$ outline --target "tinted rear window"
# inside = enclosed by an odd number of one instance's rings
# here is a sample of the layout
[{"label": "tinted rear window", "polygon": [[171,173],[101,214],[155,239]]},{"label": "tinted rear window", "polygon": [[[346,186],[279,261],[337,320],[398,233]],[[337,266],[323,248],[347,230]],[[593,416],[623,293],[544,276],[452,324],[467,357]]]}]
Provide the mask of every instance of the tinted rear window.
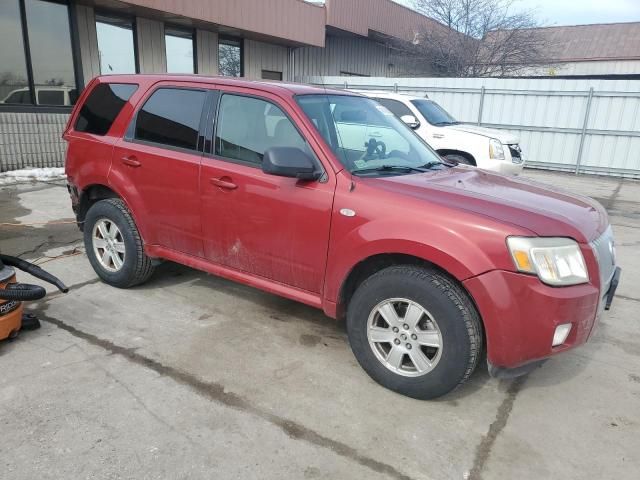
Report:
[{"label": "tinted rear window", "polygon": [[131,84],[102,83],[94,88],[81,108],[75,127],[76,131],[84,132],[99,135],[105,135],[120,112],[133,93],[137,90],[138,86]]},{"label": "tinted rear window", "polygon": [[160,88],[150,96],[138,114],[135,129],[135,139],[156,143],[169,146],[193,150],[197,150],[199,129],[203,107],[205,102],[206,92],[197,90],[166,88]]}]

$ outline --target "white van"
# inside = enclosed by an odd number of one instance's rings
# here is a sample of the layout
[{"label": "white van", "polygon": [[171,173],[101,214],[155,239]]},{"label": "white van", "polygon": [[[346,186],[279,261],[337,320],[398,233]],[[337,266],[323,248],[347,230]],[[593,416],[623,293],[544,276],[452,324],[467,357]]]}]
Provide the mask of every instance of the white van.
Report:
[{"label": "white van", "polygon": [[[60,106],[72,106],[77,98],[77,91],[75,88],[63,86],[35,86],[36,96],[36,101],[38,105]],[[31,104],[32,102],[30,89],[26,87],[12,90],[4,99],[0,100],[0,103],[9,104]]]},{"label": "white van", "polygon": [[457,162],[476,166],[485,169],[508,174],[520,174],[525,163],[517,137],[507,132],[458,122],[436,102],[427,98],[387,92],[359,91],[357,92],[376,100],[401,119],[443,157]]}]

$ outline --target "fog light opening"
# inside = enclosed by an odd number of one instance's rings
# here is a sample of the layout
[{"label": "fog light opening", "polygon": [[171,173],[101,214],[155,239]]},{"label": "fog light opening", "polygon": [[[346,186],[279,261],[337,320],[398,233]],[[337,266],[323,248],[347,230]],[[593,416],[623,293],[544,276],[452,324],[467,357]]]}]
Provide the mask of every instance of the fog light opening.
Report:
[{"label": "fog light opening", "polygon": [[568,324],[561,324],[556,327],[552,343],[552,346],[555,347],[563,344],[566,340],[571,330],[572,326],[569,322]]}]

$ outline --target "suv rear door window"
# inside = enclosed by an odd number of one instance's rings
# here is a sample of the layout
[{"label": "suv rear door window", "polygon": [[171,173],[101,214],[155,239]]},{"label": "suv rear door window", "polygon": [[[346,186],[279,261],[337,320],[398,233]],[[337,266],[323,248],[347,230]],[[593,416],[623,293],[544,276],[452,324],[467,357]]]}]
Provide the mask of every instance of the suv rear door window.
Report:
[{"label": "suv rear door window", "polygon": [[221,99],[219,110],[215,143],[215,154],[227,158],[260,165],[265,151],[272,147],[296,147],[315,157],[310,148],[293,124],[281,109],[275,105],[264,100],[249,97],[226,94]]},{"label": "suv rear door window", "polygon": [[96,86],[91,92],[82,106],[74,127],[76,131],[94,134],[103,136],[108,132],[116,118],[133,93],[137,90],[138,86],[133,84],[102,83]]},{"label": "suv rear door window", "polygon": [[205,103],[206,91],[180,88],[160,88],[151,95],[137,115],[134,139],[174,147],[192,150],[197,150],[199,131],[202,113]]}]

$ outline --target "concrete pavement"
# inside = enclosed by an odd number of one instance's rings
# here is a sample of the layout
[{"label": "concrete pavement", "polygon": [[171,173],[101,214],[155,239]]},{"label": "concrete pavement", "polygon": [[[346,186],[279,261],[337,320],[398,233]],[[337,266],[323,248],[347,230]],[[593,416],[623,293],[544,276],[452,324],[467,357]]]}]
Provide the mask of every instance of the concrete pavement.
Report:
[{"label": "concrete pavement", "polygon": [[[405,398],[379,387],[360,369],[350,351],[343,326],[309,307],[174,264],[163,264],[148,284],[125,292],[99,283],[84,254],[54,258],[84,250],[75,225],[0,227],[0,251],[48,261],[45,267],[74,287],[68,295],[54,294],[30,308],[43,319],[43,328],[0,345],[0,477],[19,479],[46,478],[401,478],[420,479],[467,478],[570,479],[601,478],[636,479],[640,469],[640,227],[640,182],[532,171],[527,176],[598,198],[611,213],[623,275],[618,297],[589,344],[552,360],[525,378],[509,382],[490,379],[482,365],[464,387],[438,401],[423,402]],[[72,216],[63,184],[37,185],[0,188],[0,222],[21,223],[70,220]]]}]

